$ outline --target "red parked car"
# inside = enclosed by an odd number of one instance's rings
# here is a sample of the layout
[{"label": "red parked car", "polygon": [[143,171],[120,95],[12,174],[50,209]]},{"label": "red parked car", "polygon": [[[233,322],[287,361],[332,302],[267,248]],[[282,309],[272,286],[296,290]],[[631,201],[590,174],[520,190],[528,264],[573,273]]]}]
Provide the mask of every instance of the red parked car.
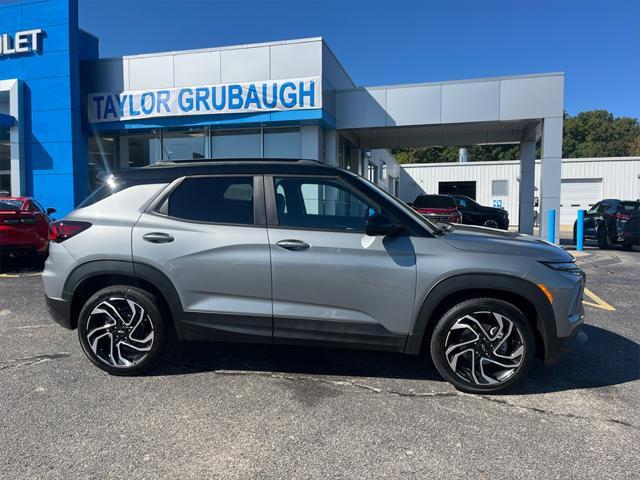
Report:
[{"label": "red parked car", "polygon": [[34,199],[26,197],[0,197],[0,255],[9,255],[15,257],[34,255],[41,257],[46,257],[48,250],[48,240],[51,220],[48,216],[55,212],[54,208],[45,209]]},{"label": "red parked car", "polygon": [[437,222],[462,223],[462,215],[458,209],[454,197],[447,195],[419,195],[411,205],[418,213],[430,220]]}]

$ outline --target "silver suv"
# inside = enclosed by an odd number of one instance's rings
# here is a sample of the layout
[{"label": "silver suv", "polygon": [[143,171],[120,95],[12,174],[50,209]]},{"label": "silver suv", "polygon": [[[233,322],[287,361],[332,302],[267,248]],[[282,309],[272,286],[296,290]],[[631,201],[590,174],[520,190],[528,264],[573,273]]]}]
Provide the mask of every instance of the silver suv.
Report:
[{"label": "silver suv", "polygon": [[178,339],[338,346],[420,354],[428,351],[440,374],[457,388],[469,392],[492,392],[510,387],[524,376],[537,355],[548,363],[587,338],[582,331],[584,274],[563,249],[531,236],[480,227],[432,223],[383,190],[352,173],[308,160],[236,160],[166,163],[114,173],[103,186],[63,220],[52,225],[50,252],[43,275],[48,307],[54,319],[68,329],[78,328],[80,344],[88,358],[99,368],[116,375],[140,374],[158,365]]}]

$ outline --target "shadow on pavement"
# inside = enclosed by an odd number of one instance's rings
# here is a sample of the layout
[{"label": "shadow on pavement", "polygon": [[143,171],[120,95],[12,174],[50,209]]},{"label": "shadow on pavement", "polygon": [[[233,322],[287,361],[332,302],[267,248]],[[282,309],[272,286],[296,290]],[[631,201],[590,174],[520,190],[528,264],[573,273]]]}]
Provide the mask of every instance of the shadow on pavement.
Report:
[{"label": "shadow on pavement", "polygon": [[44,260],[34,256],[28,256],[15,258],[7,256],[2,256],[0,259],[0,274],[16,274],[40,272],[44,267]]},{"label": "shadow on pavement", "polygon": [[[392,353],[286,346],[225,344],[185,343],[171,361],[155,373],[155,375],[176,375],[217,370],[268,373],[319,375],[443,381],[430,360],[425,358]],[[577,389],[605,387],[617,385],[640,379],[640,345],[610,331],[587,324],[584,328],[590,340],[581,348],[569,354],[556,365],[545,366],[539,361],[535,363],[527,378],[508,393],[512,395],[554,392]]]},{"label": "shadow on pavement", "polygon": [[[640,245],[635,245],[630,249],[624,249],[621,244],[614,244],[609,250],[636,252],[640,251]],[[585,240],[584,245],[584,251],[601,251],[597,245],[596,241],[589,240]],[[559,244],[564,247],[574,247],[569,250],[575,250],[575,244],[573,240],[565,238],[561,238]]]}]

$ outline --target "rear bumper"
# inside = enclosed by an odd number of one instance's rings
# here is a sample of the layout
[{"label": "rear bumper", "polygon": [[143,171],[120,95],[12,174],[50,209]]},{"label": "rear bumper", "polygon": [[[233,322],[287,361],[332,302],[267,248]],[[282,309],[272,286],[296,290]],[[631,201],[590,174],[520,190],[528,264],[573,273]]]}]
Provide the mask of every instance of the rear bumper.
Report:
[{"label": "rear bumper", "polygon": [[634,232],[626,232],[621,235],[621,241],[637,244],[640,244],[640,234],[632,233]]},{"label": "rear bumper", "polygon": [[64,300],[51,298],[45,295],[47,308],[50,315],[56,323],[70,330],[74,328],[71,321],[71,302]]},{"label": "rear bumper", "polygon": [[548,365],[556,363],[560,360],[567,354],[573,350],[581,346],[587,342],[588,337],[581,327],[579,327],[574,330],[574,332],[568,337],[558,337],[547,341],[544,363]]},{"label": "rear bumper", "polygon": [[2,245],[0,248],[0,256],[11,256],[30,255],[35,254],[38,250],[34,246],[26,245]]}]

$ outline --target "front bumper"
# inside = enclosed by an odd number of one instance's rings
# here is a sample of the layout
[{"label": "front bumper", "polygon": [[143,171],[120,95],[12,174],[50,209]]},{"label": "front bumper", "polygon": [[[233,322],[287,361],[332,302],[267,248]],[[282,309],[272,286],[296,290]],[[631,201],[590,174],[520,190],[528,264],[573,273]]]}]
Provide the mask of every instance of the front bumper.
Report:
[{"label": "front bumper", "polygon": [[564,357],[568,353],[586,343],[589,338],[580,326],[574,330],[573,334],[568,337],[557,337],[553,339],[549,339],[546,346],[546,352],[544,362],[547,365],[556,363]]},{"label": "front bumper", "polygon": [[71,321],[71,302],[64,300],[51,298],[45,295],[47,308],[50,315],[56,323],[70,330],[74,328]]}]

